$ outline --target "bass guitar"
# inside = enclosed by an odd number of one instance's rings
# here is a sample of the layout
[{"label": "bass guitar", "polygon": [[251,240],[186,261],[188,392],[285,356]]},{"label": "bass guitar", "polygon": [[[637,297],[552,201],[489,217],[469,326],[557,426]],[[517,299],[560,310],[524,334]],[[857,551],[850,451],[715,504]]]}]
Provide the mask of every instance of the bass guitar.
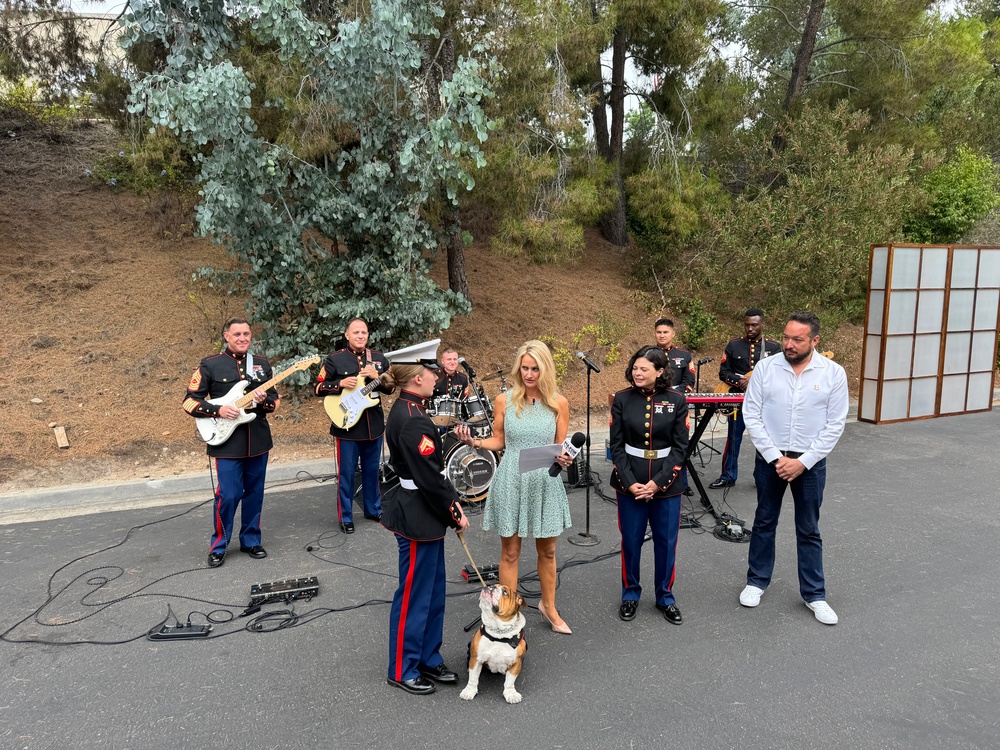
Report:
[{"label": "bass guitar", "polygon": [[354,426],[360,419],[365,410],[379,403],[379,397],[369,395],[382,383],[378,377],[367,382],[365,376],[359,376],[358,381],[354,388],[340,393],[326,396],[323,403],[325,411],[334,425],[340,429],[348,429]]},{"label": "bass guitar", "polygon": [[245,393],[251,381],[245,380],[239,381],[223,396],[208,400],[208,403],[220,406],[230,405],[240,410],[240,414],[234,419],[204,417],[198,418],[195,422],[200,439],[212,446],[221,445],[228,440],[239,425],[247,423],[255,419],[258,414],[245,411],[246,407],[253,405],[253,390],[260,389],[267,390],[294,373],[305,369],[321,360],[320,354],[297,360],[289,367],[265,382],[254,386],[250,393]]}]

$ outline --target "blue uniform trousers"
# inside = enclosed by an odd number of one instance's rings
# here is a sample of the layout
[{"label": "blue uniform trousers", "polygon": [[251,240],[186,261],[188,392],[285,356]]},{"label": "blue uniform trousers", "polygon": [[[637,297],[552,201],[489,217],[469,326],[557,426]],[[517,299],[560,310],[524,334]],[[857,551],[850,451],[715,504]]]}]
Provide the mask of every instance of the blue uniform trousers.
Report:
[{"label": "blue uniform trousers", "polygon": [[719,479],[734,482],[738,479],[738,461],[742,440],[745,430],[745,425],[742,409],[738,409],[733,417],[728,420],[727,440],[722,459],[723,468]]},{"label": "blue uniform trousers", "polygon": [[241,505],[241,528],[239,536],[241,547],[253,547],[261,544],[260,518],[262,510],[268,453],[248,458],[215,458],[215,467],[217,479],[210,553],[224,554],[232,535],[237,505]]},{"label": "blue uniform trousers", "polygon": [[617,497],[619,528],[621,533],[622,583],[622,601],[638,601],[641,595],[640,574],[641,552],[647,524],[651,527],[654,552],[654,582],[656,594],[656,604],[664,606],[676,603],[671,590],[675,575],[675,559],[680,520],[680,495],[646,501],[618,492]]},{"label": "blue uniform trousers", "polygon": [[[794,506],[794,517],[796,533],[799,583],[801,596],[807,602],[826,600],[825,583],[822,559],[822,541],[818,526],[826,475],[826,459],[823,459],[790,483]],[[784,492],[789,483],[777,476],[775,468],[758,455],[756,459],[754,475],[757,489],[758,503],[749,547],[747,583],[765,590],[772,579],[775,556],[775,536]]]},{"label": "blue uniform trousers", "polygon": [[382,439],[354,441],[336,438],[336,450],[338,466],[338,493],[339,497],[338,522],[345,523],[353,523],[352,503],[355,489],[355,473],[360,460],[364,515],[374,517],[382,514],[379,480],[379,470],[382,448]]},{"label": "blue uniform trousers", "polygon": [[413,679],[419,676],[419,664],[432,669],[444,662],[440,653],[443,637],[446,585],[443,539],[431,541],[413,541],[396,534],[399,551],[399,586],[394,595],[390,611],[389,632],[389,655],[388,678],[399,681]]}]

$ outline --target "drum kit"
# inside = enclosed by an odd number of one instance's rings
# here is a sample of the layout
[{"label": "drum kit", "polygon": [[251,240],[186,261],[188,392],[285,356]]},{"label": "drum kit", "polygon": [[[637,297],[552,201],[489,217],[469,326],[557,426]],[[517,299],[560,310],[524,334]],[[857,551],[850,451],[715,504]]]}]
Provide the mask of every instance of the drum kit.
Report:
[{"label": "drum kit", "polygon": [[505,392],[507,388],[503,372],[498,368],[496,372],[477,381],[470,371],[469,395],[448,394],[435,398],[428,410],[428,414],[436,425],[447,430],[443,438],[445,476],[455,488],[462,502],[471,503],[480,502],[486,497],[502,453],[481,448],[477,449],[460,442],[453,428],[460,424],[467,424],[474,436],[483,439],[491,437],[493,433],[493,404],[487,396],[482,383],[499,377],[501,381],[500,391]]}]

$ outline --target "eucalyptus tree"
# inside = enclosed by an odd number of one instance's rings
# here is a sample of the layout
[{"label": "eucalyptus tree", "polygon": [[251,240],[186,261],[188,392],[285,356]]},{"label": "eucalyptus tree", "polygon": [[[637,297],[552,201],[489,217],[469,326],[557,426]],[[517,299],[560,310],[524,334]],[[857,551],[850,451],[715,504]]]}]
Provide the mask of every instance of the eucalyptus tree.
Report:
[{"label": "eucalyptus tree", "polygon": [[451,202],[473,185],[472,169],[484,164],[480,143],[486,140],[490,124],[482,105],[489,96],[490,56],[479,46],[455,60],[452,75],[431,85],[429,58],[437,53],[438,22],[444,12],[439,4],[412,0],[333,3],[322,0],[262,0],[231,3],[220,0],[133,0],[125,19],[125,46],[158,43],[167,51],[161,68],[133,82],[130,110],[148,115],[155,128],[166,128],[198,149],[201,188],[196,217],[200,231],[238,260],[235,269],[204,271],[214,282],[247,295],[249,309],[273,352],[290,355],[329,348],[352,316],[368,319],[374,341],[383,345],[408,343],[448,326],[452,316],[470,309],[463,295],[439,288],[428,276],[428,256],[438,240],[425,212],[430,199],[442,193]]}]

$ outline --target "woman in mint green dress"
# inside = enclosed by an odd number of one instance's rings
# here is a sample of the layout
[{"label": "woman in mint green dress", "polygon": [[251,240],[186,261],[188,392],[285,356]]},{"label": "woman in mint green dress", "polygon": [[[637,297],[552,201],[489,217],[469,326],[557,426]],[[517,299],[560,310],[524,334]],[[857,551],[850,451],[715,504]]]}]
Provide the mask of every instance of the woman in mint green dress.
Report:
[{"label": "woman in mint green dress", "polygon": [[[569,405],[567,399],[557,392],[554,361],[548,348],[542,341],[532,340],[522,345],[516,355],[511,373],[512,387],[508,393],[500,393],[495,402],[493,436],[485,439],[472,437],[467,426],[458,426],[456,433],[460,440],[473,447],[506,452],[495,473],[484,508],[484,531],[495,527],[501,535],[502,547],[499,569],[500,582],[513,590],[517,589],[519,560],[522,537],[534,537],[538,559],[537,566],[541,589],[539,612],[556,633],[570,634],[571,630],[558,613],[555,604],[557,569],[555,552],[558,535],[571,525],[568,501],[561,477],[551,477],[545,468],[520,475],[518,468],[518,453],[522,449],[564,442],[569,422]],[[556,460],[565,468],[573,462],[564,452]]]}]

